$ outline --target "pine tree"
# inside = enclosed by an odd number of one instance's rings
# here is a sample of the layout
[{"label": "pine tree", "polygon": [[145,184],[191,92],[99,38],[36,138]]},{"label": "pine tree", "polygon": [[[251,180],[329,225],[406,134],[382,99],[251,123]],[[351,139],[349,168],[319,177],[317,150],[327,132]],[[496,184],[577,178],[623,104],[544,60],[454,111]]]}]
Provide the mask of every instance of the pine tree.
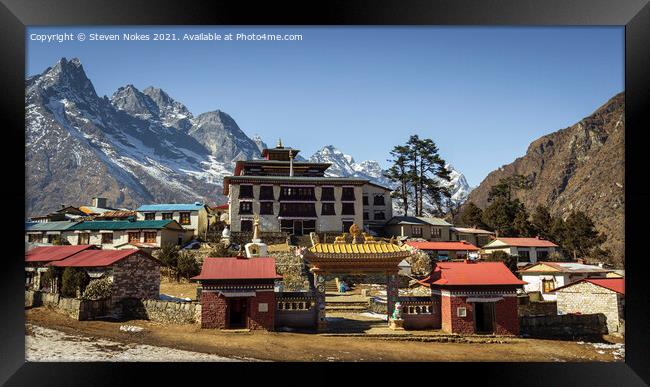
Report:
[{"label": "pine tree", "polygon": [[485,226],[482,219],[483,211],[477,206],[472,202],[468,202],[463,210],[460,218],[463,225],[470,227],[481,228]]},{"label": "pine tree", "polygon": [[392,164],[390,168],[384,173],[384,176],[393,181],[398,183],[398,187],[391,193],[391,197],[401,200],[404,213],[404,216],[408,216],[409,204],[409,197],[410,193],[409,186],[411,177],[409,173],[408,165],[409,149],[405,146],[395,146],[390,153],[393,158],[389,160]]},{"label": "pine tree", "polygon": [[554,220],[549,211],[548,208],[542,205],[538,205],[533,213],[531,218],[531,222],[532,230],[536,235],[548,240],[553,240],[552,229],[553,224]]},{"label": "pine tree", "polygon": [[575,211],[570,214],[565,223],[566,228],[564,242],[564,247],[572,252],[574,260],[579,256],[584,257],[588,256],[592,250],[600,245],[606,240],[606,236],[595,229],[595,225],[591,219],[584,213],[580,211]]}]

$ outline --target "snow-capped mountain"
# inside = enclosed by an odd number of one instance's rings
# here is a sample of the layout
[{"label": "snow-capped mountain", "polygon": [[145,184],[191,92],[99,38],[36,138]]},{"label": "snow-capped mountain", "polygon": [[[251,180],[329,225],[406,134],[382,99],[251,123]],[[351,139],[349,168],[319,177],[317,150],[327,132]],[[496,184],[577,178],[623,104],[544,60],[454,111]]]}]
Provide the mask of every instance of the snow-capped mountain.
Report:
[{"label": "snow-capped mountain", "polygon": [[[107,197],[110,206],[133,208],[145,203],[162,202],[188,202],[223,203],[222,187],[223,177],[232,174],[235,160],[259,158],[266,144],[259,136],[249,138],[230,115],[220,110],[194,115],[183,105],[157,87],[148,87],[141,91],[131,84],[118,88],[111,97],[98,97],[79,60],[62,58],[53,66],[26,80],[26,212],[28,216],[54,211],[62,205],[78,205],[89,203],[92,197]],[[391,182],[382,175],[382,169],[376,161],[355,162],[352,156],[344,154],[332,146],[326,146],[310,157],[310,161],[331,163],[329,176],[352,176],[366,179],[384,186],[391,186]],[[455,197],[464,197],[469,189],[462,174],[452,171]],[[299,155],[296,160],[306,160]]]},{"label": "snow-capped mountain", "polygon": [[[331,145],[328,145],[313,154],[309,159],[310,162],[320,162],[332,164],[325,173],[329,176],[354,177],[367,179],[374,183],[390,188],[395,188],[395,183],[383,176],[384,171],[377,161],[369,160],[357,163],[352,156],[344,153]],[[452,193],[452,200],[457,203],[463,202],[471,190],[463,174],[454,169],[449,163],[445,167],[451,171],[451,180],[448,184]],[[393,201],[395,213],[401,213],[398,202]],[[425,207],[430,206],[430,203],[425,203]]]}]

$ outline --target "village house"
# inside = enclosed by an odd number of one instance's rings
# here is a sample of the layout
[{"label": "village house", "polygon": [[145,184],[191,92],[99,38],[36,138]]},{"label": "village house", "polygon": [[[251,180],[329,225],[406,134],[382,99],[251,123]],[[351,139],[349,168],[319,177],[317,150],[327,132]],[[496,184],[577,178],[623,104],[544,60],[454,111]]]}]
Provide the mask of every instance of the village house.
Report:
[{"label": "village house", "polygon": [[[230,231],[235,232],[252,232],[253,216],[259,216],[261,232],[283,232],[295,235],[306,235],[312,232],[340,232],[348,229],[353,223],[364,229],[364,207],[368,218],[368,224],[377,230],[390,215],[392,210],[392,200],[390,196],[390,189],[375,185],[370,185],[367,179],[340,177],[325,177],[326,171],[332,164],[294,161],[300,150],[284,147],[280,141],[275,148],[267,148],[262,151],[262,160],[237,161],[233,176],[226,176],[223,183],[224,195],[228,195]],[[363,206],[364,195],[368,197],[368,206]]]},{"label": "village house", "polygon": [[452,225],[444,220],[439,218],[429,217],[401,216],[395,216],[390,219],[384,228],[384,235],[389,237],[394,236],[398,237],[419,238],[431,241],[450,241],[450,229]]},{"label": "village house", "polygon": [[508,237],[498,237],[482,247],[481,254],[490,254],[496,251],[503,251],[511,255],[518,257],[518,266],[524,266],[528,264],[547,260],[553,253],[559,253],[559,246],[552,242],[538,237],[532,238]]},{"label": "village house", "polygon": [[[158,299],[160,282],[160,262],[147,253],[139,249],[116,250],[103,250],[85,249],[63,259],[50,262],[46,266],[64,270],[68,267],[80,268],[86,271],[91,279],[109,278],[112,284],[111,297],[111,306],[124,299],[134,298],[139,299]],[[54,246],[58,248],[70,246]]]},{"label": "village house", "polygon": [[64,231],[64,238],[70,245],[84,245],[88,244],[100,246],[104,249],[119,249],[128,248],[155,249],[167,244],[180,245],[189,241],[193,235],[192,231],[183,229],[175,220],[160,220],[124,221],[115,220],[111,221],[86,221],[75,224]]},{"label": "village house", "polygon": [[83,251],[97,248],[96,246],[88,245],[69,246],[42,246],[34,247],[26,251],[25,256],[25,284],[26,290],[42,290],[41,281],[41,274],[49,269],[45,266],[49,263],[62,260]]},{"label": "village house", "polygon": [[479,262],[468,260],[464,262],[436,262],[432,271],[428,277],[418,282],[431,288],[434,315],[438,313],[442,330],[449,333],[466,334],[477,334],[482,333],[504,335],[519,335],[519,322],[517,300],[517,289],[526,283],[516,278],[502,262]]},{"label": "village house", "polygon": [[538,262],[527,266],[519,270],[522,280],[528,283],[524,287],[525,293],[532,293],[539,292],[543,301],[552,301],[556,300],[556,289],[585,278],[606,278],[608,274],[613,272],[610,270],[604,269],[598,266],[589,265],[573,262]]},{"label": "village house", "polygon": [[82,206],[78,207],[62,205],[60,209],[45,215],[35,216],[29,218],[29,222],[50,222],[70,220],[77,220],[79,221],[103,214],[105,212],[115,210],[107,206],[107,199],[97,197],[92,198],[91,206]]},{"label": "village house", "polygon": [[574,313],[585,314],[602,314],[605,316],[609,334],[620,335],[624,335],[625,307],[625,301],[624,278],[586,278],[555,289],[557,298],[557,308],[558,314],[570,314]]},{"label": "village house", "polygon": [[450,227],[450,241],[465,241],[470,243],[478,247],[482,247],[491,241],[495,236],[494,232],[476,228],[472,228]]},{"label": "village house", "polygon": [[200,274],[190,279],[200,283],[201,322],[202,328],[232,329],[238,328],[274,330],[275,322],[276,299],[274,289],[275,281],[282,278],[276,273],[275,264],[275,259],[270,257],[258,257],[248,258],[244,256],[217,258],[211,257],[204,260]]},{"label": "village house", "polygon": [[138,220],[174,220],[180,224],[186,230],[191,230],[195,236],[205,237],[208,228],[213,221],[211,221],[211,212],[207,205],[199,202],[189,204],[153,204],[143,205],[136,209]]},{"label": "village house", "polygon": [[408,241],[404,243],[412,248],[424,251],[433,259],[439,261],[462,259],[469,258],[471,253],[473,255],[478,253],[479,248],[465,241],[455,242],[428,242]]},{"label": "village house", "polygon": [[25,242],[33,244],[54,244],[59,243],[62,239],[62,233],[64,233],[79,222],[75,221],[65,220],[63,221],[31,222],[26,222],[25,227]]}]

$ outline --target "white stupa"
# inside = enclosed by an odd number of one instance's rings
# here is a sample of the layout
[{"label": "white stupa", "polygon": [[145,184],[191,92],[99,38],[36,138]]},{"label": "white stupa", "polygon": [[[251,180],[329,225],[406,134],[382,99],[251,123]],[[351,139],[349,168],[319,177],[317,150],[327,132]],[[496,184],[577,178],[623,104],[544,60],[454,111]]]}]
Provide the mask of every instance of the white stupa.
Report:
[{"label": "white stupa", "polygon": [[251,242],[245,245],[246,256],[249,258],[256,257],[263,257],[268,256],[268,246],[262,242],[259,236],[259,217],[255,216],[253,224],[253,238]]}]

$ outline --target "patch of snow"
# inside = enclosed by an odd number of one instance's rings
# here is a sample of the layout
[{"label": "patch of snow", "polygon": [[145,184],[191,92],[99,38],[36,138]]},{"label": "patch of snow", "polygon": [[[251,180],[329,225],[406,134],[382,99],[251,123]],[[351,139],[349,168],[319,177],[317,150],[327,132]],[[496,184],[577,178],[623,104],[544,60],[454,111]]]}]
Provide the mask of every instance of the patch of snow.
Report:
[{"label": "patch of snow", "polygon": [[134,333],[143,331],[144,329],[144,328],[136,326],[128,325],[121,325],[119,329],[120,331],[129,332],[134,332]]},{"label": "patch of snow", "polygon": [[385,314],[381,314],[373,312],[364,312],[359,314],[362,316],[379,319],[386,321],[388,321],[388,316]]},{"label": "patch of snow", "polygon": [[164,294],[161,293],[159,298],[161,299],[159,300],[174,302],[190,302],[191,300],[191,298],[181,298]]}]

